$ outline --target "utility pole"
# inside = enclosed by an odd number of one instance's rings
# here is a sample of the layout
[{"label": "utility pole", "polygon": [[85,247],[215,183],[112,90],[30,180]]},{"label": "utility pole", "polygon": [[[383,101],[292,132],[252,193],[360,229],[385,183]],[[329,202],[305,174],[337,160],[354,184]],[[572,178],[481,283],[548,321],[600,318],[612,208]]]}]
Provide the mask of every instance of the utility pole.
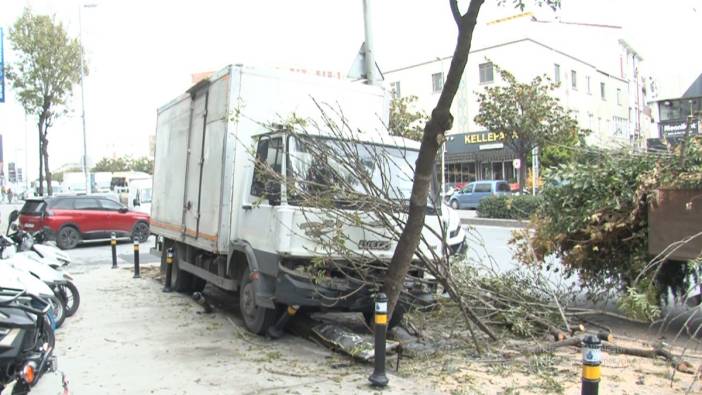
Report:
[{"label": "utility pole", "polygon": [[364,64],[366,79],[366,84],[371,85],[378,85],[378,79],[376,73],[372,29],[372,23],[371,0],[363,0],[364,18],[364,26],[365,42],[364,47],[365,51],[364,58]]},{"label": "utility pole", "polygon": [[79,33],[80,55],[80,78],[81,100],[82,116],[83,148],[82,168],[85,180],[85,193],[87,194],[91,193],[90,180],[87,161],[87,141],[85,109],[84,78],[84,53],[82,37],[82,8],[91,8],[96,7],[96,4],[81,4],[79,7]]}]

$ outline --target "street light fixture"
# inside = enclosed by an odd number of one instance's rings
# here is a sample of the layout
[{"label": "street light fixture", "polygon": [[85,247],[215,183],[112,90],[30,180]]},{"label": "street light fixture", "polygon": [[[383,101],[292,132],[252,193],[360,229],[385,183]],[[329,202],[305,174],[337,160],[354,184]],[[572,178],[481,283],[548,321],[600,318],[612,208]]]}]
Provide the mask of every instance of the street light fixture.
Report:
[{"label": "street light fixture", "polygon": [[86,127],[84,91],[84,54],[82,38],[82,8],[93,8],[97,6],[97,4],[83,4],[79,6],[79,33],[80,55],[80,83],[81,93],[82,121],[83,143],[83,152],[82,169],[84,174],[86,195],[91,192],[90,184],[90,180],[87,161],[87,146]]}]

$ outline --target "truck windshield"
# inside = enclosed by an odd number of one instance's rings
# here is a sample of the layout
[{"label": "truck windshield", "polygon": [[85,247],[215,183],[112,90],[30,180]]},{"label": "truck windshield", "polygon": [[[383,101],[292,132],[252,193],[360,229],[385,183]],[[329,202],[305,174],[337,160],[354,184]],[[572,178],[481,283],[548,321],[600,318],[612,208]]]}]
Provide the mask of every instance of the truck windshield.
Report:
[{"label": "truck windshield", "polygon": [[[348,141],[344,141],[327,138],[305,136],[306,137],[289,138],[288,159],[289,204],[301,204],[299,195],[332,192],[335,200],[352,201],[354,196],[339,196],[343,194],[372,195],[397,200],[409,200],[413,183],[414,167],[419,151],[396,147]],[[373,182],[360,182],[364,178]]]}]

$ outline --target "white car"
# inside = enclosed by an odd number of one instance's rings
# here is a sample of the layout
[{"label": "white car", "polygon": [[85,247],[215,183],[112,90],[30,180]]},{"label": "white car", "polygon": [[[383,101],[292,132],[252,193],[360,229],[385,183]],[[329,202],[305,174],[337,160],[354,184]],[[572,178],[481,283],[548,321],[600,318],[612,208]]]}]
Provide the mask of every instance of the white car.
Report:
[{"label": "white car", "polygon": [[447,243],[451,256],[463,250],[466,246],[466,233],[461,223],[461,219],[457,212],[447,204],[442,205],[442,217],[443,221],[446,225],[447,237]]}]

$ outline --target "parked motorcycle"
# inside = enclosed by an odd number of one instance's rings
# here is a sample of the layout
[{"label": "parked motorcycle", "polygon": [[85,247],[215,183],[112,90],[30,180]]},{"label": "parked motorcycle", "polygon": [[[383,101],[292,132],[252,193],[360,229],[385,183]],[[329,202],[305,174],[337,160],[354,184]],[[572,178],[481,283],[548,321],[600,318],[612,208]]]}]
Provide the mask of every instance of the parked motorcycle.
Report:
[{"label": "parked motorcycle", "polygon": [[[17,253],[13,256],[22,255],[31,261],[24,260],[27,269],[49,284],[58,296],[64,301],[66,318],[76,313],[80,304],[80,294],[69,273],[60,271],[72,262],[70,257],[56,246],[39,244],[38,240],[43,240],[42,231],[31,234],[18,228],[15,222],[19,216],[19,212],[15,210],[10,213],[7,237],[14,245]],[[42,269],[41,265],[49,266]]]},{"label": "parked motorcycle", "polygon": [[51,305],[51,322],[54,329],[61,327],[66,317],[65,303],[61,297],[51,286],[27,270],[20,267],[15,266],[16,258],[0,260],[0,287],[13,288],[17,288],[17,283],[21,284],[33,294],[41,297],[48,301]]},{"label": "parked motorcycle", "polygon": [[11,288],[0,284],[0,394],[7,385],[14,383],[11,394],[27,394],[45,372],[56,370],[56,360],[53,354],[55,343],[54,329],[51,324],[51,314],[52,304],[44,298],[26,289],[16,289],[25,285],[19,277],[10,276],[6,273],[2,280],[3,284],[12,283]]}]

